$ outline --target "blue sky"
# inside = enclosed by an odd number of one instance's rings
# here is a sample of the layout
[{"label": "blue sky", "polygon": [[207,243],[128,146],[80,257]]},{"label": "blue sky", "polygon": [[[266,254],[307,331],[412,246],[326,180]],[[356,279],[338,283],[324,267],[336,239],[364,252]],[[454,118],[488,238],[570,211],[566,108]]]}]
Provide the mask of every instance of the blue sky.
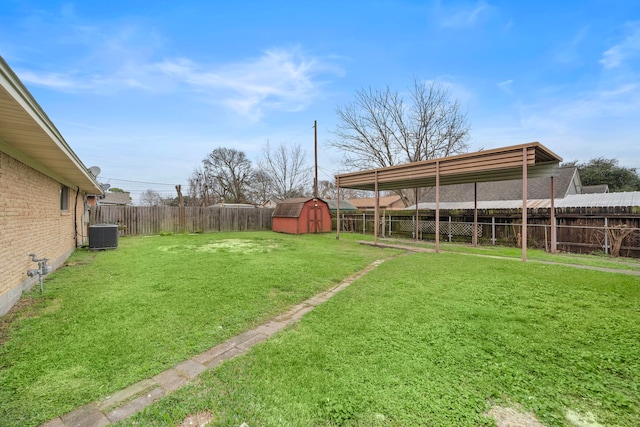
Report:
[{"label": "blue sky", "polygon": [[173,185],[183,184],[206,155],[218,146],[243,150],[255,163],[265,145],[300,144],[306,150],[309,166],[313,164],[313,120],[318,121],[320,179],[331,179],[341,170],[341,153],[325,146],[336,124],[336,107],[351,103],[356,89],[389,87],[402,92],[409,88],[414,77],[443,84],[467,112],[471,127],[470,151],[538,141],[568,161],[586,161],[595,157],[617,158],[623,166],[640,168],[640,1],[514,1],[216,1],[107,1],[4,0],[0,8],[0,53],[19,76],[87,167],[97,165],[102,169],[100,180],[133,192],[134,196],[151,187],[165,196],[174,195]]}]

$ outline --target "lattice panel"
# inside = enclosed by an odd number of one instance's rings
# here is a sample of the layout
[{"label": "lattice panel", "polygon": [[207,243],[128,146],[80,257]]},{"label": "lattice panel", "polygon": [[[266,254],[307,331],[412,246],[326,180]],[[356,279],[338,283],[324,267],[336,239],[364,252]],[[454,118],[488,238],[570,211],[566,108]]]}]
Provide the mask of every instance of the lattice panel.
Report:
[{"label": "lattice panel", "polygon": [[[473,223],[450,222],[440,222],[440,235],[465,236],[473,236]],[[420,221],[418,226],[419,232],[431,234],[435,234],[435,221]],[[400,221],[396,221],[401,231],[408,232],[415,232],[414,220],[401,220]],[[478,223],[478,237],[482,237],[482,226]]]}]

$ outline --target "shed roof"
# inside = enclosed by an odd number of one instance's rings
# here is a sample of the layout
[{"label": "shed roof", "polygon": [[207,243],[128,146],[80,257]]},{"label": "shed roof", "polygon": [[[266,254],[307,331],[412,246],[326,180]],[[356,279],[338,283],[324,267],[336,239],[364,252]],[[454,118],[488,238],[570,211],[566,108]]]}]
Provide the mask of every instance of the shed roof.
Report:
[{"label": "shed roof", "polygon": [[[311,197],[301,197],[297,198],[286,199],[277,205],[273,213],[272,217],[284,217],[295,218],[299,217],[306,202],[315,199]],[[328,206],[327,202],[319,198],[317,200],[322,203]]]},{"label": "shed roof", "polygon": [[522,178],[523,160],[523,154],[526,153],[527,173],[529,177],[557,175],[558,164],[563,159],[538,142],[524,144],[435,159],[364,171],[336,175],[336,180],[339,188],[349,188],[367,190],[375,190],[375,184],[377,180],[379,191],[408,188],[432,187],[436,184],[437,170],[441,186],[446,185],[473,182],[498,181]]},{"label": "shed roof", "polygon": [[58,130],[43,110],[2,57],[0,57],[0,150],[44,174],[70,187],[78,187],[83,191],[93,194],[102,194],[102,189],[99,184],[66,142]]}]

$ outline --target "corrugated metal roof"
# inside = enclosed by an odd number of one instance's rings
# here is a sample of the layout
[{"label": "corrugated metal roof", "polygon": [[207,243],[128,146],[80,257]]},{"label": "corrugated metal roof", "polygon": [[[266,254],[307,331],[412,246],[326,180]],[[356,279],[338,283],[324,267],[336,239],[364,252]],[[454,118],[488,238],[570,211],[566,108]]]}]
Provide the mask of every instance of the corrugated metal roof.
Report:
[{"label": "corrugated metal roof", "polygon": [[588,194],[570,195],[564,198],[565,199],[556,200],[556,207],[563,207],[636,207],[640,206],[640,192],[616,192],[612,193]]},{"label": "corrugated metal roof", "polygon": [[[640,192],[621,192],[619,193],[583,194],[569,195],[562,199],[555,199],[555,207],[560,208],[568,208],[572,207],[579,208],[612,207],[640,207]],[[497,200],[493,201],[478,201],[478,209],[517,209],[522,207],[522,200]],[[440,202],[440,210],[474,209],[473,201],[469,202]],[[551,199],[531,199],[527,201],[527,208],[551,208]],[[418,203],[418,209],[435,209],[435,202]],[[415,205],[406,208],[406,210],[415,210]]]}]

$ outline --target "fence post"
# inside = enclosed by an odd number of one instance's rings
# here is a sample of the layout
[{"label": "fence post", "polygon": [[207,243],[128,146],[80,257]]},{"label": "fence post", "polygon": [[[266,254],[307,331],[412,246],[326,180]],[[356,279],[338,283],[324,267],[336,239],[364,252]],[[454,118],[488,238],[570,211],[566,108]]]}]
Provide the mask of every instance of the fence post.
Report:
[{"label": "fence post", "polygon": [[492,226],[491,231],[492,229],[492,235],[491,240],[493,245],[497,244],[496,243],[496,228],[495,217],[492,217]]},{"label": "fence post", "polygon": [[551,226],[552,226],[551,243],[551,253],[555,253],[557,249],[557,220],[554,214],[554,217]]},{"label": "fence post", "polygon": [[606,216],[604,219],[604,227],[605,225],[604,234],[604,245],[605,255],[608,255],[609,253],[608,231],[608,219]]},{"label": "fence post", "polygon": [[412,228],[413,230],[412,235],[415,241],[416,239],[417,241],[417,228],[418,228],[416,224],[416,216],[413,216],[412,219]]}]

